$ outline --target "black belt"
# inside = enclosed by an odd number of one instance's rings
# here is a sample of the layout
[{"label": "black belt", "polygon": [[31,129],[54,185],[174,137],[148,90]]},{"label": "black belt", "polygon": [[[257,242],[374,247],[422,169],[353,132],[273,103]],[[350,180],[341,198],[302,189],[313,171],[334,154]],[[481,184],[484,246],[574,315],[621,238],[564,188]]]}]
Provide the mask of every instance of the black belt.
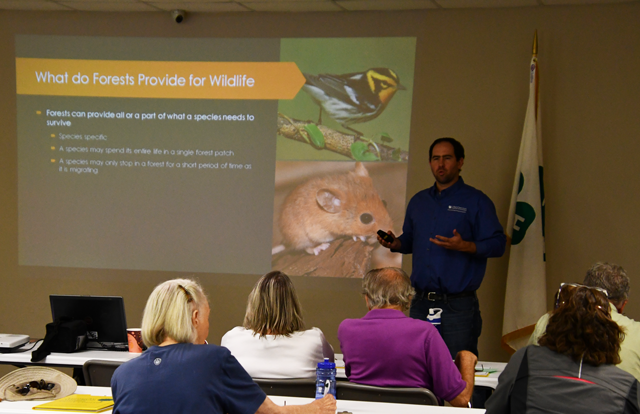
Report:
[{"label": "black belt", "polygon": [[475,296],[477,291],[469,291],[456,294],[448,294],[433,292],[422,291],[416,288],[416,299],[426,299],[430,301],[446,301],[459,298]]}]

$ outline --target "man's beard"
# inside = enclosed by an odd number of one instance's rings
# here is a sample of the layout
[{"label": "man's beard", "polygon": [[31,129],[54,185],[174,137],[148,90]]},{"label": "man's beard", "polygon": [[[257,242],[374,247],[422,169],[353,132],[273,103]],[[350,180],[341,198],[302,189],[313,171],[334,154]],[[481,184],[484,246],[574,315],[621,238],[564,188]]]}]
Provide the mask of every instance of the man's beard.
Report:
[{"label": "man's beard", "polygon": [[450,184],[451,182],[455,180],[456,176],[456,174],[452,172],[441,176],[437,174],[439,172],[436,172],[435,178],[436,182],[442,185]]}]

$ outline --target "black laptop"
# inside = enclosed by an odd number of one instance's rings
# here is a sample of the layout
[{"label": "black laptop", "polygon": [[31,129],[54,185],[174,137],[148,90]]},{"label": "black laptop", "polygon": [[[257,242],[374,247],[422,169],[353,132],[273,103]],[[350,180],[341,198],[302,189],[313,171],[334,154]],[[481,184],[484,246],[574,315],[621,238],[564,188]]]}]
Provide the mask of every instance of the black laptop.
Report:
[{"label": "black laptop", "polygon": [[87,325],[87,349],[93,349],[121,350],[127,352],[127,326],[123,298],[111,296],[88,296],[66,295],[50,295],[52,317],[54,321],[58,318],[68,318],[72,320],[84,320]]}]

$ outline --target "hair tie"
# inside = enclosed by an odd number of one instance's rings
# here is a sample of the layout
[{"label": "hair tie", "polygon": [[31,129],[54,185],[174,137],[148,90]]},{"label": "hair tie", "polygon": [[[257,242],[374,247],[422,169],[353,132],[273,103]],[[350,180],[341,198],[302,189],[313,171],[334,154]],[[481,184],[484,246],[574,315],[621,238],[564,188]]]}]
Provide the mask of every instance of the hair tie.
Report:
[{"label": "hair tie", "polygon": [[184,292],[187,297],[187,303],[194,301],[192,296],[186,289],[186,288],[179,284],[178,287]]}]

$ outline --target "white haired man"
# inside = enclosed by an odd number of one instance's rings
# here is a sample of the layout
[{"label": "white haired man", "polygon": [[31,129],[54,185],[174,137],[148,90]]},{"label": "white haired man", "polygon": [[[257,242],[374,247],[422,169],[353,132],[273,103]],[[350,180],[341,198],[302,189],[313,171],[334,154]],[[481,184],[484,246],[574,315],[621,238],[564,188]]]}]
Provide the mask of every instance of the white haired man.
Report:
[{"label": "white haired man", "polygon": [[464,350],[457,353],[454,365],[447,347],[435,327],[429,322],[408,317],[402,312],[408,310],[412,297],[415,293],[408,276],[400,269],[392,268],[370,270],[363,279],[363,292],[369,312],[362,319],[346,319],[339,325],[338,336],[344,356],[346,374],[350,381],[368,385],[394,387],[421,387],[429,389],[439,398],[443,399],[458,407],[467,407],[471,398],[474,382],[474,368],[478,358],[473,353]]}]

